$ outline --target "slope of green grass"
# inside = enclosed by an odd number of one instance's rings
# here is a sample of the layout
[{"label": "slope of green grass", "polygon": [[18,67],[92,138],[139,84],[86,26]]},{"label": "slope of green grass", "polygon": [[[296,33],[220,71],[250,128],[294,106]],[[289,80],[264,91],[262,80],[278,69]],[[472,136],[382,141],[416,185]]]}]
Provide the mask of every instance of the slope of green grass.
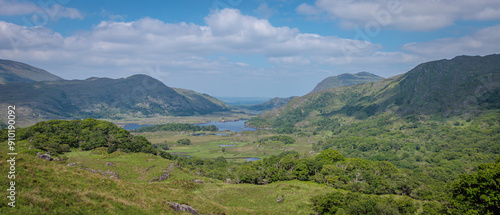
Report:
[{"label": "slope of green grass", "polygon": [[[163,159],[157,156],[140,153],[125,153],[115,152],[107,155],[101,147],[90,151],[75,151],[64,154],[69,159],[65,161],[47,161],[35,157],[37,149],[27,149],[30,145],[27,140],[18,143],[18,149],[19,155],[16,156],[16,208],[7,207],[8,199],[3,197],[0,203],[0,214],[176,214],[165,201],[187,204],[194,208],[201,214],[309,214],[314,213],[310,197],[335,191],[334,188],[312,182],[292,181],[280,182],[263,185],[239,184],[231,184],[197,175],[196,170],[192,171],[175,166],[175,161]],[[6,143],[4,142],[0,151],[0,166],[2,174],[6,175],[10,165],[7,164]],[[88,169],[99,171],[111,171],[120,175],[119,179],[92,172]],[[161,182],[148,182],[153,178],[159,176],[166,172],[170,172],[170,178]],[[6,177],[0,177],[0,184],[4,187],[11,181]],[[277,203],[278,196],[285,196],[285,202]],[[204,184],[191,182],[196,179],[200,179]],[[73,166],[66,165],[73,163],[78,164]],[[111,166],[105,165],[112,162]],[[4,196],[8,193],[4,190]]]}]

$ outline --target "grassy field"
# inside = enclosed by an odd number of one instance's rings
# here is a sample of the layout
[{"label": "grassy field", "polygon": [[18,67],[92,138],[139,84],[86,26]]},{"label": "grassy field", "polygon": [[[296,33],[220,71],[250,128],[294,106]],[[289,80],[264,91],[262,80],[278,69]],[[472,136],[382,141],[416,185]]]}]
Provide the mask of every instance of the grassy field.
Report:
[{"label": "grassy field", "polygon": [[[310,153],[312,150],[312,143],[316,141],[314,137],[300,137],[295,135],[291,135],[296,141],[296,143],[286,145],[281,142],[277,141],[266,142],[262,143],[258,142],[261,138],[277,135],[264,131],[245,131],[240,133],[230,132],[215,132],[218,133],[224,133],[228,135],[215,135],[193,136],[189,134],[182,134],[182,132],[155,132],[137,133],[135,134],[144,136],[153,144],[168,143],[170,147],[169,153],[178,154],[183,154],[195,157],[206,158],[215,158],[221,156],[225,158],[239,160],[243,158],[263,158],[278,154],[286,150],[294,150],[303,153]],[[184,145],[176,143],[177,140],[187,138],[191,140],[191,145]],[[222,147],[218,145],[233,145],[235,146]],[[221,151],[224,147],[225,152]],[[211,132],[203,132],[209,134]]]},{"label": "grassy field", "polygon": [[[167,205],[166,201],[188,204],[194,208],[201,214],[309,214],[313,213],[310,200],[314,196],[335,190],[326,186],[311,182],[292,181],[280,182],[264,185],[238,184],[230,184],[198,175],[194,172],[176,166],[174,161],[163,159],[159,157],[142,153],[119,153],[107,154],[101,149],[96,149],[92,151],[74,151],[66,154],[68,161],[47,161],[34,157],[38,150],[26,148],[30,145],[26,142],[22,142],[16,165],[16,189],[17,195],[15,208],[7,207],[7,198],[1,198],[0,214],[178,214]],[[0,154],[0,165],[2,173],[7,174],[9,166],[6,162],[7,158],[5,146],[4,142]],[[152,178],[157,177],[169,171],[170,177],[165,181],[149,183]],[[120,178],[101,175],[106,171],[116,173]],[[1,185],[7,185],[10,181],[5,177],[0,177]],[[285,196],[285,201],[281,203],[276,202],[277,196]],[[203,184],[190,181],[196,179],[202,180]],[[78,165],[68,165],[74,163]]]}]

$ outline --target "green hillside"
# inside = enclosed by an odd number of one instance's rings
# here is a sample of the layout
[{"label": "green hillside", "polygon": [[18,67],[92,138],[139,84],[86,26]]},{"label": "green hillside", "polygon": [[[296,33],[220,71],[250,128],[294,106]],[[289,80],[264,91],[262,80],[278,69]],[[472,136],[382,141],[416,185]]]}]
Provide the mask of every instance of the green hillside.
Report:
[{"label": "green hillside", "polygon": [[311,91],[313,92],[317,92],[322,90],[329,89],[337,87],[348,86],[360,84],[364,83],[375,82],[382,80],[383,78],[379,76],[366,72],[358,72],[360,73],[352,74],[347,74],[347,73],[336,76],[331,76],[323,80],[315,86],[315,88]]},{"label": "green hillside", "polygon": [[0,84],[13,83],[31,83],[41,81],[50,81],[61,80],[63,79],[46,71],[26,64],[14,61],[0,59]]},{"label": "green hillside", "polygon": [[421,64],[407,73],[377,82],[336,88],[309,94],[292,100],[282,108],[263,113],[261,117],[251,119],[248,124],[283,134],[294,134],[315,137],[315,143],[311,146],[315,150],[333,149],[348,157],[390,162],[399,168],[410,169],[415,172],[425,172],[435,179],[444,182],[453,180],[461,173],[483,162],[493,162],[500,153],[500,125],[498,120],[500,116],[499,84],[500,76],[500,54],[481,57],[457,57],[451,60],[442,60]]},{"label": "green hillside", "polygon": [[384,113],[392,113],[398,116],[419,115],[444,117],[476,115],[486,110],[500,108],[500,96],[499,92],[500,86],[500,55],[490,55],[482,57],[472,57],[462,56],[449,60],[441,60],[421,64],[405,74],[385,79],[379,82],[334,88],[309,94],[292,100],[281,109],[264,113],[261,118],[255,119],[252,123],[256,127],[269,126],[283,126],[282,122],[286,121],[285,125],[307,124],[319,117],[343,116],[361,119]]}]

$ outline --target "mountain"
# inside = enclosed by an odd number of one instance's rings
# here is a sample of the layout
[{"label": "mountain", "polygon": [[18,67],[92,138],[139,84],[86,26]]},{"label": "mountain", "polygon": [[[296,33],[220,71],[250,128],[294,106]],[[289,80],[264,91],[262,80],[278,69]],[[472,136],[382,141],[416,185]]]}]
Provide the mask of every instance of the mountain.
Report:
[{"label": "mountain", "polygon": [[361,119],[386,113],[398,116],[422,115],[442,117],[461,116],[473,116],[487,110],[500,108],[500,54],[495,54],[482,57],[478,56],[459,56],[449,60],[439,60],[421,64],[404,74],[376,82],[333,88],[317,92],[310,93],[304,96],[293,99],[286,105],[279,109],[265,113],[259,118],[249,121],[253,126],[262,127],[272,127],[305,125],[326,118],[346,116]]},{"label": "mountain", "polygon": [[230,108],[227,104],[220,100],[216,99],[216,98],[204,93],[200,93],[190,90],[178,88],[173,88],[176,92],[184,96],[190,100],[192,106],[198,109],[218,109],[222,108],[226,110]]},{"label": "mountain", "polygon": [[263,103],[270,100],[272,98],[268,97],[216,97],[220,100],[231,106],[245,106],[254,105],[258,104]]},{"label": "mountain", "polygon": [[191,91],[178,89],[181,93],[165,85],[160,81],[145,75],[135,75],[130,77],[118,79],[102,78],[91,78],[84,80],[62,80],[47,82],[21,83],[12,83],[0,85],[0,91],[5,95],[0,98],[1,105],[15,104],[19,108],[24,108],[26,113],[39,119],[50,118],[84,118],[89,117],[100,118],[104,117],[139,116],[169,115],[184,116],[199,114],[207,114],[215,112],[228,110],[228,106],[208,95],[202,95]]},{"label": "mountain", "polygon": [[260,111],[271,110],[279,108],[287,104],[291,99],[295,98],[295,96],[291,96],[293,97],[282,98],[276,97],[266,102],[246,107],[246,109],[254,110],[256,111]]},{"label": "mountain", "polygon": [[331,76],[323,80],[319,83],[315,87],[312,92],[316,92],[327,89],[344,86],[349,86],[363,83],[376,82],[382,80],[383,78],[379,76],[366,72],[359,72],[361,73],[351,74],[347,74],[347,73],[336,76]]},{"label": "mountain", "polygon": [[13,83],[31,83],[41,81],[50,81],[61,80],[63,79],[46,71],[26,64],[14,61],[0,59],[0,84]]}]

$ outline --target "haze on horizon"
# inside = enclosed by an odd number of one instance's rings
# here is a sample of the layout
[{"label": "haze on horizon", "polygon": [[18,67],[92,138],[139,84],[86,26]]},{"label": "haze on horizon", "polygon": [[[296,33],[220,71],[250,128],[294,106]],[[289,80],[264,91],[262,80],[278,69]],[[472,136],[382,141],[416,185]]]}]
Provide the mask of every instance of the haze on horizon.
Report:
[{"label": "haze on horizon", "polygon": [[384,77],[389,77],[406,72],[420,63],[463,55],[484,55],[500,53],[500,1],[492,0],[445,0],[441,1],[359,0],[343,1],[317,0],[306,3],[288,0],[251,1],[247,0],[229,1],[225,0],[203,1],[189,0],[180,2],[164,1],[149,1],[145,3],[133,1],[34,1],[0,0],[0,58],[23,62],[46,70],[65,79],[83,79],[94,77],[122,78],[137,74],[146,74],[162,81],[168,86],[189,89],[219,97],[283,97],[304,95],[312,90],[316,84],[328,76],[365,71]]}]

